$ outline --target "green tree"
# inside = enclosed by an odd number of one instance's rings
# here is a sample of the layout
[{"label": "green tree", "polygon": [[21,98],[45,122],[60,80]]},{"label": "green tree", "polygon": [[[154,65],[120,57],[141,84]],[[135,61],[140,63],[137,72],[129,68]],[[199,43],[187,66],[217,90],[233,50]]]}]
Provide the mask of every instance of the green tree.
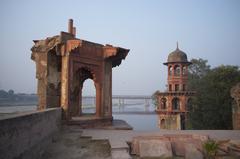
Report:
[{"label": "green tree", "polygon": [[10,89],[8,92],[9,96],[13,96],[14,94],[14,90]]},{"label": "green tree", "polygon": [[188,86],[189,90],[196,90],[199,85],[200,80],[210,71],[210,65],[207,64],[208,61],[206,60],[204,60],[200,58],[201,59],[192,59],[190,62],[193,64],[189,66],[188,71],[189,72],[188,75],[189,79]]},{"label": "green tree", "polygon": [[240,69],[236,66],[226,66],[222,65],[213,69],[210,69],[205,72],[201,72],[201,74],[196,76],[199,78],[189,78],[190,84],[196,84],[189,87],[192,88],[197,92],[195,97],[193,99],[193,104],[194,106],[192,110],[190,110],[189,116],[189,120],[194,130],[195,129],[232,129],[232,112],[231,110],[232,100],[230,96],[230,90],[236,83],[240,81]]},{"label": "green tree", "polygon": [[4,90],[0,90],[0,98],[7,98],[8,97],[8,93]]},{"label": "green tree", "polygon": [[152,97],[152,101],[155,107],[157,107],[159,105],[158,98],[159,91],[156,91],[152,94],[151,99]]}]

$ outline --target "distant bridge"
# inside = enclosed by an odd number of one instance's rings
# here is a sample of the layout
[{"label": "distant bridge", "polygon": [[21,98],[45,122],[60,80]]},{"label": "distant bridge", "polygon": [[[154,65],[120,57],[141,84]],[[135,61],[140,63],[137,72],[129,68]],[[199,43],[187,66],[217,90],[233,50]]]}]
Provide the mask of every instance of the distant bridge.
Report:
[{"label": "distant bridge", "polygon": [[[152,99],[152,97],[151,96],[137,95],[114,95],[113,94],[112,99]],[[87,99],[95,98],[95,96],[84,96],[82,97],[86,99],[89,98]]]},{"label": "distant bridge", "polygon": [[135,115],[133,114],[140,115],[147,115],[158,114],[154,111],[121,111],[123,112],[120,111],[118,112],[113,112],[113,114],[122,115],[122,114],[127,115],[125,114],[131,115]]},{"label": "distant bridge", "polygon": [[[113,94],[112,99],[118,100],[118,105],[120,106],[124,106],[125,100],[130,100],[141,99],[145,100],[145,106],[149,106],[150,105],[150,101],[152,98],[151,96],[137,95],[114,95]],[[84,96],[81,98],[86,99],[95,99],[95,96]]]}]

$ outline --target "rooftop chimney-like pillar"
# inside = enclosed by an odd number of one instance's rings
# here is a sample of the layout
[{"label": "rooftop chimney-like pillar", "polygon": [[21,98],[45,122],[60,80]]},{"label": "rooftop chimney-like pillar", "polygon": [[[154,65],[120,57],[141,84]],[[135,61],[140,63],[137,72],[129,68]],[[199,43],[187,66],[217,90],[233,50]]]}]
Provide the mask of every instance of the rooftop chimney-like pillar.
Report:
[{"label": "rooftop chimney-like pillar", "polygon": [[73,34],[75,38],[76,35],[76,27],[73,27]]},{"label": "rooftop chimney-like pillar", "polygon": [[71,34],[73,34],[73,20],[71,19],[69,19],[68,26],[68,32]]}]

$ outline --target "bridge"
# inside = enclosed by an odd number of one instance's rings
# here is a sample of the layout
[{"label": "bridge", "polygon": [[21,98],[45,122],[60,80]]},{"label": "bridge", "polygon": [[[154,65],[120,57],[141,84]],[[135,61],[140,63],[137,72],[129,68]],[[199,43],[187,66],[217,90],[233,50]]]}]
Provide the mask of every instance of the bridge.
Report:
[{"label": "bridge", "polygon": [[[137,95],[114,95],[113,94],[112,99],[152,99],[152,97],[151,96]],[[87,99],[88,98],[95,98],[95,96],[83,96],[83,98]]]},{"label": "bridge", "polygon": [[[132,100],[141,99],[145,100],[145,105],[149,105],[150,104],[150,100],[153,98],[151,96],[137,95],[113,95],[112,97],[112,101],[113,99],[118,100],[118,105],[120,105],[124,106],[125,100]],[[94,99],[97,97],[93,96],[84,96],[81,98],[86,99]]]}]

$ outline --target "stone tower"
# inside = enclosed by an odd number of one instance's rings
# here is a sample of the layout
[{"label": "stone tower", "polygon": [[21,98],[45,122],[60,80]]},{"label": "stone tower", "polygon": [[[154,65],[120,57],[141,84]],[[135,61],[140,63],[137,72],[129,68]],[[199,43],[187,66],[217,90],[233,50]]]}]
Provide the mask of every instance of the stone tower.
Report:
[{"label": "stone tower", "polygon": [[157,96],[158,98],[158,105],[156,109],[156,111],[159,115],[159,125],[160,129],[185,129],[185,125],[187,110],[191,103],[191,98],[190,98],[194,93],[193,91],[189,91],[187,87],[188,77],[188,66],[192,63],[188,61],[186,53],[185,53],[178,48],[178,43],[177,46],[176,50],[170,53],[167,62],[163,64],[166,65],[168,69],[167,88],[168,86],[167,91],[163,92],[158,92]]}]

